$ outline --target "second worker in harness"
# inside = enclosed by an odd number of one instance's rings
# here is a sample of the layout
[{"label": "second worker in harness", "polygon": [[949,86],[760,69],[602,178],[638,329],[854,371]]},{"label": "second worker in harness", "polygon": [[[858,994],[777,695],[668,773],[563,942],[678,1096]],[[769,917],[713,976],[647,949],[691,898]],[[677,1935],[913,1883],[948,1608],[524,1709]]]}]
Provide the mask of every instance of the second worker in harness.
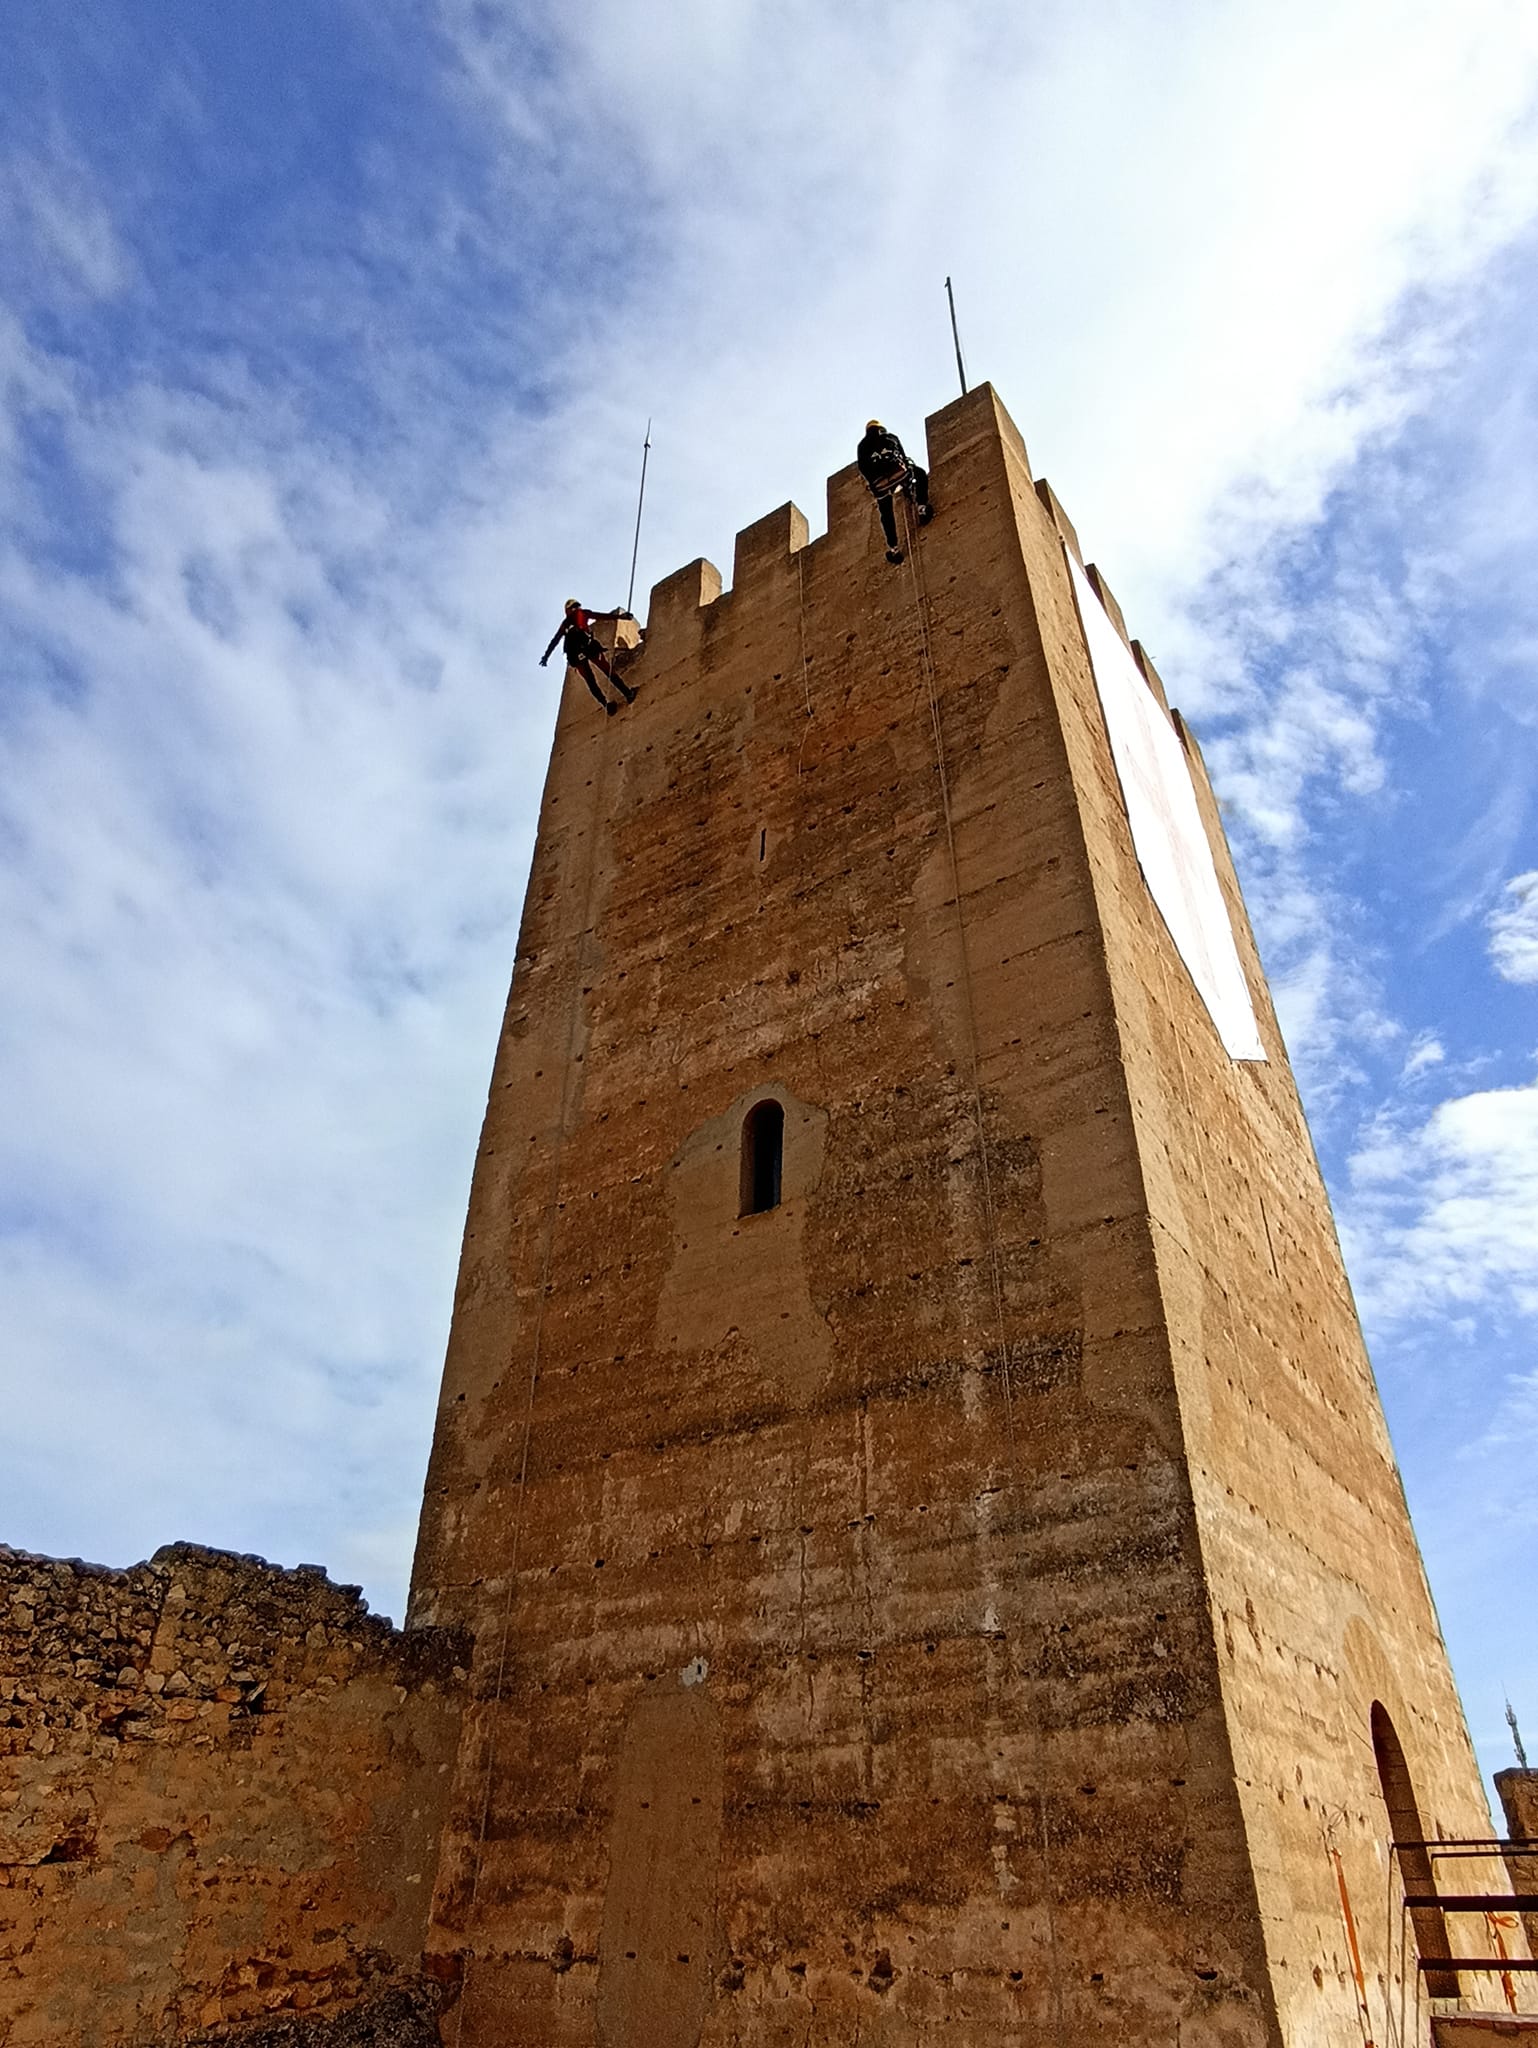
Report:
[{"label": "second worker in harness", "polygon": [[566,601],[563,618],[540,659],[540,666],[546,665],[558,642],[563,642],[563,651],[567,664],[581,676],[588,689],[609,715],[617,713],[618,705],[606,697],[593,672],[595,664],[629,704],[636,695],[614,671],[606,651],[590,630],[595,621],[631,617],[622,609],[599,613],[587,612],[575,598]]},{"label": "second worker in harness", "polygon": [[898,436],[888,431],[878,419],[871,419],[857,449],[857,466],[875,497],[887,546],[887,560],[895,564],[904,560],[896,526],[895,495],[899,489],[907,489],[920,524],[927,523],[934,511],[929,501],[927,472],[908,457]]}]

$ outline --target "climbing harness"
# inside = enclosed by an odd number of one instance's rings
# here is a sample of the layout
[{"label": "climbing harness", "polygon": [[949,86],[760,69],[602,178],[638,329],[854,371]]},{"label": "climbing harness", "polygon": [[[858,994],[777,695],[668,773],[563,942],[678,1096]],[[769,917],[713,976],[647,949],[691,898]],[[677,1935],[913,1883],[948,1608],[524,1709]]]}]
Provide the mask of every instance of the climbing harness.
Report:
[{"label": "climbing harness", "polygon": [[[616,714],[618,705],[605,696],[594,672],[595,668],[627,704],[634,702],[635,694],[617,673],[612,660],[618,649],[606,649],[585,621],[590,617],[570,600],[567,607],[568,623],[561,638],[562,655],[567,667],[577,673],[594,699],[602,705],[607,715]],[[598,618],[630,616],[627,606],[623,611],[591,615]]]},{"label": "climbing harness", "polygon": [[[887,503],[893,506],[900,500],[908,506],[907,537],[911,551],[913,526],[926,524],[933,515],[932,507],[918,502],[914,488],[915,466],[909,459],[900,471],[892,473],[890,479],[883,479],[871,486],[879,516]],[[898,566],[904,559],[904,550],[900,542],[888,543],[885,554],[888,562]],[[894,511],[893,528],[898,528]],[[886,520],[882,519],[883,537]]]}]

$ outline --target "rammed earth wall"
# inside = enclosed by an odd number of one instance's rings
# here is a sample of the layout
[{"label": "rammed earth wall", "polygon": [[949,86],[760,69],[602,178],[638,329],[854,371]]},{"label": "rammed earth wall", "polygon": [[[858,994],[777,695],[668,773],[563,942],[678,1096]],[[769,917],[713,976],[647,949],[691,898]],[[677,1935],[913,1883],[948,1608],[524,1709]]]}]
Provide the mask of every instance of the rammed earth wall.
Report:
[{"label": "rammed earth wall", "polygon": [[68,2042],[91,2048],[231,2040],[250,2044],[434,2042],[443,1989],[421,1976],[423,1932],[458,1721],[463,1641],[450,1630],[399,1631],[315,1567],[282,1570],[255,1559],[179,1543],[124,1571],[0,1550],[0,2043],[9,2048]]},{"label": "rammed earth wall", "polygon": [[[788,504],[738,534],[731,588],[702,560],[657,584],[618,717],[567,683],[472,1195],[413,1587],[412,1616],[473,1629],[478,1663],[429,1943],[464,1967],[449,2038],[469,2048],[1334,2048],[1363,2039],[1358,1957],[1374,2040],[1394,2023],[1374,1709],[1394,1726],[1427,1833],[1486,1834],[1489,1818],[1419,1562],[1309,1138],[1195,743],[1172,717],[1269,1058],[1230,1059],[1144,878],[1088,652],[1072,531],[992,391],[979,386],[927,422],[935,518],[891,566],[857,469],[830,479],[825,536]],[[743,1134],[765,1116],[784,1133],[777,1203],[743,1202]],[[1086,568],[1083,600],[1121,632],[1115,598]],[[1127,648],[1163,719],[1158,677]]]}]

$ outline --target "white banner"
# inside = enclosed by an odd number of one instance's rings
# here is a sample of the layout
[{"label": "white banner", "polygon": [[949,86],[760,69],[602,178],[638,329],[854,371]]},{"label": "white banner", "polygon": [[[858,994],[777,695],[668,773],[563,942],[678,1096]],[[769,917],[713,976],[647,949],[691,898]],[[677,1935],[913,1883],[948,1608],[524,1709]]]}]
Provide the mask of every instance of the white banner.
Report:
[{"label": "white banner", "polygon": [[1132,840],[1147,886],[1231,1059],[1251,1060],[1266,1058],[1182,744],[1071,551],[1067,551],[1097,688],[1128,815]]}]

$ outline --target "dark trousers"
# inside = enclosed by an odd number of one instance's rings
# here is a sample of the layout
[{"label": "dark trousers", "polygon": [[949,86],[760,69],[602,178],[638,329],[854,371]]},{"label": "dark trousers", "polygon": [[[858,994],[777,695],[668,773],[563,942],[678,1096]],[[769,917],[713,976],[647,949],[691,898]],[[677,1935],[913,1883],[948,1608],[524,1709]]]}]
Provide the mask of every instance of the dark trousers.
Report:
[{"label": "dark trousers", "polygon": [[916,508],[927,508],[929,501],[927,471],[911,461],[905,471],[888,479],[883,479],[873,487],[884,534],[889,548],[898,547],[894,494],[900,488],[906,488]]},{"label": "dark trousers", "polygon": [[613,673],[606,654],[599,642],[591,636],[572,634],[563,642],[563,651],[568,665],[580,675],[593,697],[600,703],[606,703],[607,699],[593,672],[593,663],[612,681]]},{"label": "dark trousers", "polygon": [[[582,678],[593,697],[603,705],[608,701],[593,672],[593,668],[587,658],[581,658],[569,663]],[[612,679],[612,672],[609,668],[605,657],[601,654],[593,657],[603,669],[604,673]]]}]

